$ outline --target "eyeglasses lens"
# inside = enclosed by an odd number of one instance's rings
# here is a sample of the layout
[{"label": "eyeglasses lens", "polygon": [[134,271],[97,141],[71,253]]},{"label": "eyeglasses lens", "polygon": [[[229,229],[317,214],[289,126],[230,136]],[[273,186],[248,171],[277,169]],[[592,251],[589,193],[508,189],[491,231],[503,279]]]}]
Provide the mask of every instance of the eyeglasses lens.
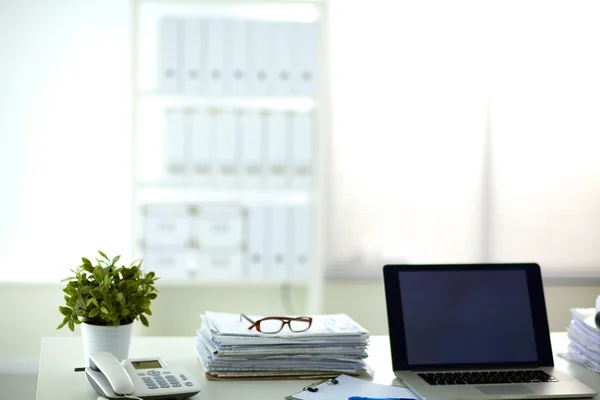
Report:
[{"label": "eyeglasses lens", "polygon": [[306,319],[293,319],[295,320],[290,320],[289,325],[291,330],[295,332],[301,332],[307,330],[310,326],[310,322]]},{"label": "eyeglasses lens", "polygon": [[260,331],[263,333],[274,333],[278,332],[282,329],[284,322],[278,319],[264,319],[260,321]]}]

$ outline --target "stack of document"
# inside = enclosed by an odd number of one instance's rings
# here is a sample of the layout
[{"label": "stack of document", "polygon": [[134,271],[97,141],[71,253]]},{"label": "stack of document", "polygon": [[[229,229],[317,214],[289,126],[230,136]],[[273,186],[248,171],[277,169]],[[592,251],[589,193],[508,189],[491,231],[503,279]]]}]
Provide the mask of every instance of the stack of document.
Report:
[{"label": "stack of document", "polygon": [[559,354],[564,358],[582,365],[587,368],[596,372],[600,372],[600,331],[595,325],[594,319],[595,315],[595,309],[591,308],[571,308],[572,319],[568,328],[568,336],[569,340],[568,353]]},{"label": "stack of document", "polygon": [[[304,332],[292,332],[286,324],[279,333],[267,334],[257,332],[246,319],[240,318],[240,314],[220,313],[206,311],[201,317],[201,326],[198,330],[196,352],[208,379],[267,379],[304,378],[309,379],[335,377],[341,374],[357,375],[364,371],[369,372],[365,360],[369,337],[369,333],[345,314],[325,315],[312,316],[312,326]],[[267,316],[249,314],[249,318],[255,321]]]}]

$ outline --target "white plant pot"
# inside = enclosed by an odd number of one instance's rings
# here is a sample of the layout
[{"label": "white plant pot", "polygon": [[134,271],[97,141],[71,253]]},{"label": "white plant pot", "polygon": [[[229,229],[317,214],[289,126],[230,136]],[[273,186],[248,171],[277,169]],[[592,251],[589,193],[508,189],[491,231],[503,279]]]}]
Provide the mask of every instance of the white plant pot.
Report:
[{"label": "white plant pot", "polygon": [[121,361],[127,358],[131,341],[133,323],[117,326],[119,327],[93,325],[85,323],[81,323],[81,328],[83,343],[85,366],[89,366],[89,355],[94,352],[107,351],[115,355],[118,360]]}]

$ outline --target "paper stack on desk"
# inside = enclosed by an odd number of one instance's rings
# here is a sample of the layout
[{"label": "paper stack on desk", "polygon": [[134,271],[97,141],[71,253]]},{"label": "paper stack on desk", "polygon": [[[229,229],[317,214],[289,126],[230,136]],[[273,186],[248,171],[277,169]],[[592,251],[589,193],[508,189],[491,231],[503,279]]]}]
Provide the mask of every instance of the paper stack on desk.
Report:
[{"label": "paper stack on desk", "polygon": [[[345,314],[312,316],[312,326],[305,332],[292,332],[285,326],[280,332],[273,334],[264,334],[247,328],[252,324],[240,318],[240,314],[207,312],[202,317],[201,327],[198,331],[196,351],[208,379],[269,379],[304,378],[309,379],[334,377],[341,374],[356,375],[368,370],[364,360],[367,356],[366,350],[369,338],[369,333]],[[247,315],[254,320],[259,320],[267,315]]]},{"label": "paper stack on desk", "polygon": [[572,319],[567,330],[569,340],[568,353],[559,354],[561,357],[580,364],[589,369],[596,372],[600,372],[600,331],[594,324],[595,309],[591,308],[571,308]]}]

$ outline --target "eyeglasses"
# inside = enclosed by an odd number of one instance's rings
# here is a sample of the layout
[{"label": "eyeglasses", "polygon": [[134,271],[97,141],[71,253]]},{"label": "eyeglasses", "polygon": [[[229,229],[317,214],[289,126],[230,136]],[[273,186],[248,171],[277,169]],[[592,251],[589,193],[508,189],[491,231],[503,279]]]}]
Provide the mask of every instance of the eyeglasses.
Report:
[{"label": "eyeglasses", "polygon": [[309,329],[312,324],[312,318],[304,316],[300,317],[287,317],[271,316],[260,319],[256,321],[253,320],[243,313],[240,316],[240,322],[243,318],[253,324],[247,329],[250,330],[255,328],[259,333],[272,334],[280,332],[286,324],[292,332],[303,332]]}]

